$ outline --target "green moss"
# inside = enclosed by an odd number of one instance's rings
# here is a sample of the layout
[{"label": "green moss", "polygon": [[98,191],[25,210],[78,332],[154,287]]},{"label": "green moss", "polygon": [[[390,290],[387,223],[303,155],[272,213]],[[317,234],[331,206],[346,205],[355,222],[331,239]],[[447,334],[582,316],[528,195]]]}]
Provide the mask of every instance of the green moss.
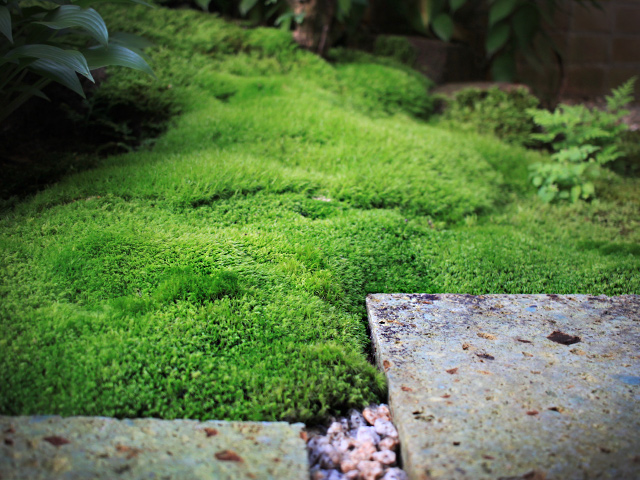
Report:
[{"label": "green moss", "polygon": [[[364,299],[370,292],[553,293],[623,294],[640,292],[638,181],[611,175],[603,180],[600,202],[568,206],[541,205],[527,181],[527,167],[543,155],[456,128],[450,131],[415,118],[430,100],[421,77],[390,61],[345,52],[334,65],[293,47],[281,33],[245,30],[203,13],[154,9],[111,7],[108,13],[124,29],[147,32],[159,45],[151,51],[159,82],[150,84],[145,102],[169,102],[178,108],[168,130],[152,148],[105,159],[96,169],[69,176],[34,197],[3,208],[0,223],[0,413],[9,414],[106,415],[136,417],[315,421],[349,408],[385,399],[384,376],[366,361],[369,347]],[[127,85],[144,95],[143,80],[114,68],[102,94],[114,101],[128,94]],[[392,91],[395,80],[407,88]],[[366,92],[367,77],[374,87]]]},{"label": "green moss", "polygon": [[526,112],[527,109],[534,108],[539,105],[539,101],[522,87],[505,92],[496,86],[486,91],[473,88],[463,90],[455,94],[453,99],[446,101],[445,119],[467,129],[471,129],[483,134],[492,134],[507,142],[522,145],[532,145],[530,136],[534,131],[536,126],[531,115]]},{"label": "green moss", "polygon": [[374,47],[374,54],[385,57],[389,57],[410,67],[414,67],[417,57],[416,50],[407,38],[403,36],[383,35],[377,35]]}]

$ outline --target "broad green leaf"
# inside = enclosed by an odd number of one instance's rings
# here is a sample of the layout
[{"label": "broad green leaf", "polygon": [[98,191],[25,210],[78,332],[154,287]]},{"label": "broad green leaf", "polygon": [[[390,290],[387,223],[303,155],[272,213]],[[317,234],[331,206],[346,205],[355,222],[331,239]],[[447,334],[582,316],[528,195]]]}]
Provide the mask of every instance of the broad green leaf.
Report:
[{"label": "broad green leaf", "polygon": [[11,16],[8,8],[4,6],[0,6],[0,31],[13,45],[12,31],[11,20]]},{"label": "broad green leaf", "polygon": [[491,55],[497,51],[505,45],[508,40],[510,36],[510,27],[507,23],[502,23],[490,29],[487,39],[486,44],[486,50],[489,55]]},{"label": "broad green leaf", "polygon": [[445,41],[449,42],[453,34],[454,24],[452,18],[448,14],[442,13],[433,19],[431,26],[438,37]]},{"label": "broad green leaf", "polygon": [[494,59],[491,66],[491,70],[492,76],[495,81],[500,81],[511,82],[515,76],[515,63],[514,54],[507,52],[503,52]]},{"label": "broad green leaf", "polygon": [[144,59],[140,55],[129,49],[120,45],[111,44],[107,47],[93,47],[82,51],[87,60],[90,70],[107,66],[121,66],[130,68],[144,72],[155,78],[153,71]]},{"label": "broad green leaf", "polygon": [[16,87],[16,90],[22,92],[28,92],[33,96],[44,99],[45,100],[50,101],[50,98],[46,95],[40,90],[39,89],[35,89],[34,90],[32,86],[23,86],[25,85]]},{"label": "broad green leaf", "polygon": [[149,40],[141,36],[134,34],[122,32],[118,32],[110,34],[110,43],[116,44],[132,49],[139,49],[141,50],[155,46],[155,44]]},{"label": "broad green leaf", "polygon": [[94,80],[84,56],[79,52],[75,50],[66,50],[50,45],[36,44],[34,45],[25,45],[16,48],[8,52],[4,58],[8,60],[19,60],[23,58],[34,58],[44,60],[58,64],[62,67],[74,70],[87,78],[93,82]]},{"label": "broad green leaf", "polygon": [[46,59],[39,59],[29,65],[31,69],[42,76],[57,82],[70,89],[84,98],[86,98],[81,85],[75,71],[72,69],[50,60]]},{"label": "broad green leaf", "polygon": [[527,4],[517,10],[511,20],[514,32],[520,46],[522,47],[530,45],[540,28],[540,22],[539,9],[532,5]]},{"label": "broad green leaf", "polygon": [[34,22],[54,29],[75,28],[80,28],[88,33],[99,42],[104,45],[108,45],[108,31],[104,21],[98,12],[93,9],[83,9],[77,5],[64,5],[47,14],[42,22]]},{"label": "broad green leaf", "polygon": [[258,0],[243,0],[240,2],[239,9],[240,12],[242,16],[246,15],[258,2]]},{"label": "broad green leaf", "polygon": [[518,0],[498,0],[492,4],[489,11],[489,26],[491,27],[502,20],[510,15],[515,9],[518,4]]},{"label": "broad green leaf", "polygon": [[140,36],[133,34],[121,32],[110,33],[110,44],[120,45],[131,50],[141,56],[145,61],[149,62],[150,58],[144,51],[144,49],[152,47],[156,44]]},{"label": "broad green leaf", "polygon": [[467,0],[451,0],[449,1],[450,9],[452,14],[454,13],[466,3],[467,3]]}]

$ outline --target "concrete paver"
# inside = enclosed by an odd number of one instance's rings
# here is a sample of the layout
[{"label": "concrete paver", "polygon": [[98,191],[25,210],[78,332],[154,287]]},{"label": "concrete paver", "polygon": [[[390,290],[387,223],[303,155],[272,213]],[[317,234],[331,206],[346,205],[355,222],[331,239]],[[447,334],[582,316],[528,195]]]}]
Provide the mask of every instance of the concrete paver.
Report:
[{"label": "concrete paver", "polygon": [[101,417],[76,417],[62,418],[57,416],[15,417],[0,416],[0,480],[89,479],[132,479],[195,480],[277,479],[308,480],[309,473],[306,446],[302,436],[303,424],[211,421],[141,419],[123,420]]},{"label": "concrete paver", "polygon": [[640,479],[640,296],[596,297],[581,295],[471,295],[381,294],[368,296],[367,304],[377,363],[386,373],[389,384],[389,402],[400,436],[404,468],[412,480],[515,479]]}]

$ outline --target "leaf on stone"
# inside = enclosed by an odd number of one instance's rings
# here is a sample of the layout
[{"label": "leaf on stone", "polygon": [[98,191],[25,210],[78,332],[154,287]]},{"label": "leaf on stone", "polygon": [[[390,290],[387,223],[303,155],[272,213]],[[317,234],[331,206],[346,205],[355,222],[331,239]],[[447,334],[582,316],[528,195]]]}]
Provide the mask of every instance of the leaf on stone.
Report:
[{"label": "leaf on stone", "polygon": [[203,429],[206,433],[207,437],[209,437],[216,436],[218,433],[218,431],[214,428],[207,427]]},{"label": "leaf on stone", "polygon": [[241,457],[237,454],[234,452],[230,450],[223,450],[223,451],[216,453],[215,456],[218,460],[222,461],[226,461],[241,462],[243,461]]},{"label": "leaf on stone", "polygon": [[480,332],[476,335],[479,337],[490,340],[495,340],[497,337],[491,334],[483,332]]},{"label": "leaf on stone", "polygon": [[121,453],[125,453],[127,454],[126,458],[129,459],[136,457],[138,454],[142,452],[142,450],[134,447],[130,447],[123,445],[119,444],[117,445],[116,446],[116,450]]},{"label": "leaf on stone", "polygon": [[51,436],[49,437],[45,437],[44,440],[57,447],[62,445],[71,443],[70,441],[62,437],[58,436]]},{"label": "leaf on stone", "polygon": [[447,373],[452,374],[456,374],[458,371],[458,367],[454,367],[456,368],[453,368],[446,370]]},{"label": "leaf on stone", "polygon": [[484,359],[491,360],[495,360],[495,357],[489,354],[485,353],[479,353],[477,354],[476,354],[479,358]]},{"label": "leaf on stone", "polygon": [[581,341],[580,337],[567,334],[558,330],[556,330],[550,334],[547,338],[552,341],[558,343],[565,345],[571,345],[577,343]]}]

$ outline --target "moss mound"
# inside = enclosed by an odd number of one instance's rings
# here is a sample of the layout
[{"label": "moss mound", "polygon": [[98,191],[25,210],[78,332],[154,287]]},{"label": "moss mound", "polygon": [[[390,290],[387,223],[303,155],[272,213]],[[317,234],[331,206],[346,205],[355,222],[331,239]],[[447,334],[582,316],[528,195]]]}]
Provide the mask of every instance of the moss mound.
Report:
[{"label": "moss mound", "polygon": [[494,139],[422,122],[431,105],[427,80],[391,60],[337,51],[331,64],[296,48],[282,31],[248,30],[198,12],[111,6],[101,9],[114,29],[142,33],[157,45],[151,52],[158,82],[113,68],[100,94],[115,103],[132,91],[145,93],[145,105],[176,105],[177,112],[168,131],[152,147],[102,160],[99,167],[68,177],[28,200],[5,203],[0,225],[0,413],[213,419],[290,420],[312,421],[385,396],[384,378],[367,360],[369,346],[364,299],[371,292],[554,293],[622,294],[640,292],[638,183],[612,175],[600,203],[541,207],[527,181],[527,166],[541,156]]}]

